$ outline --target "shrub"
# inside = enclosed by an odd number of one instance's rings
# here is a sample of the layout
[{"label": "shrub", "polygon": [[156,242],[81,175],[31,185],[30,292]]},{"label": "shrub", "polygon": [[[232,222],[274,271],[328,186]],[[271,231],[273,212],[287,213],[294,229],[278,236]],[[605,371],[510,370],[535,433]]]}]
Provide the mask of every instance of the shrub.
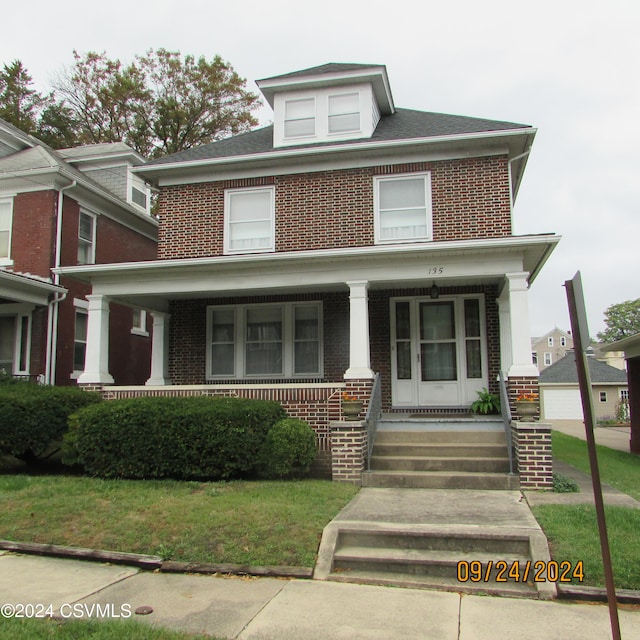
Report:
[{"label": "shrub", "polygon": [[316,437],[312,428],[304,421],[291,418],[287,418],[274,425],[270,430],[263,445],[261,455],[261,469],[266,476],[272,478],[297,477],[306,474],[317,455]]},{"label": "shrub", "polygon": [[473,402],[471,406],[471,410],[473,413],[486,415],[493,414],[499,414],[501,411],[500,398],[487,390],[487,388],[483,388],[481,391],[477,391],[478,399]]},{"label": "shrub", "polygon": [[69,416],[82,407],[98,403],[101,399],[99,394],[85,391],[76,387],[64,387],[44,386],[23,382],[12,384],[3,384],[0,388],[0,453],[9,454],[24,460],[32,462],[43,457],[55,449],[67,429],[67,421]]},{"label": "shrub", "polygon": [[287,414],[279,403],[248,399],[188,397],[184,398],[157,397],[109,401],[79,411],[70,422],[70,428],[65,440],[65,462],[80,462],[88,474],[110,478],[226,479],[250,475],[256,467],[259,452],[270,428]]},{"label": "shrub", "polygon": [[578,485],[573,479],[558,473],[553,473],[553,491],[557,493],[573,493],[581,491]]}]

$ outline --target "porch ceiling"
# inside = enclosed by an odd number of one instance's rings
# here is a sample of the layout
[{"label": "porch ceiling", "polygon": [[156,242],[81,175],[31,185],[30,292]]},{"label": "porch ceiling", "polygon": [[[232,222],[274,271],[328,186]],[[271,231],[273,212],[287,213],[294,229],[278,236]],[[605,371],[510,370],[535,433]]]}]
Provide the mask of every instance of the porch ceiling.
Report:
[{"label": "porch ceiling", "polygon": [[362,248],[199,258],[71,267],[59,268],[57,272],[93,284],[93,294],[100,294],[131,304],[164,311],[171,299],[202,297],[211,297],[347,290],[347,283],[353,281],[367,281],[371,289],[430,286],[435,282],[440,286],[500,283],[506,273],[527,271],[533,280],[560,238],[555,235],[500,238],[480,241],[443,242],[417,245],[390,245]]}]

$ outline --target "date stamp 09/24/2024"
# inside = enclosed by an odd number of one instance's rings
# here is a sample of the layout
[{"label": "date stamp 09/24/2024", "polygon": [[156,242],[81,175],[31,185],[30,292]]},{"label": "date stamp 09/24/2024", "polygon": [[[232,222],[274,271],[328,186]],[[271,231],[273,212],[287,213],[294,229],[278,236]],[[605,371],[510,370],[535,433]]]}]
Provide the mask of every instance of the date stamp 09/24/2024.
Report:
[{"label": "date stamp 09/24/2024", "polygon": [[457,562],[457,578],[460,583],[469,582],[477,583],[493,581],[498,582],[530,582],[537,583],[541,582],[568,583],[573,581],[584,582],[584,564],[582,559],[574,564],[568,561],[515,561],[509,562],[505,560],[487,561],[472,560]]}]

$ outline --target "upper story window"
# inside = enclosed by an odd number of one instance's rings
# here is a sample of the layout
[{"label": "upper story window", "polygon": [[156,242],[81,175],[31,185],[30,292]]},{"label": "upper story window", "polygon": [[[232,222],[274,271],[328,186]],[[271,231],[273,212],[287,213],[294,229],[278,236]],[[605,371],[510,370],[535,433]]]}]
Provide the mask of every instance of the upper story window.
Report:
[{"label": "upper story window", "polygon": [[565,347],[567,343],[566,341],[566,337],[562,336],[560,339],[560,343],[562,347]]},{"label": "upper story window", "polygon": [[315,136],[315,98],[304,99],[286,100],[285,107],[284,134],[286,138],[296,137],[311,136]]},{"label": "upper story window", "polygon": [[96,216],[85,212],[80,212],[78,234],[78,249],[77,258],[78,264],[91,264],[95,263],[95,246],[96,224]]},{"label": "upper story window", "polygon": [[129,185],[128,202],[138,207],[148,214],[150,213],[150,189],[140,177],[129,172]]},{"label": "upper story window", "polygon": [[11,255],[11,232],[12,229],[13,199],[0,199],[0,264],[9,262]]},{"label": "upper story window", "polygon": [[544,365],[546,366],[550,366],[552,363],[552,354],[548,352],[545,352],[544,355]]},{"label": "upper story window", "polygon": [[330,95],[328,99],[328,130],[330,134],[356,131],[360,131],[360,116],[359,93],[347,93],[349,94]]},{"label": "upper story window", "polygon": [[225,191],[225,227],[224,242],[225,254],[274,251],[275,246],[274,234],[275,224],[275,187],[265,187],[264,188],[230,189]]},{"label": "upper story window", "polygon": [[430,240],[432,236],[432,218],[430,173],[375,178],[374,188],[375,223],[376,239],[377,243],[396,242],[406,242],[418,240]]}]

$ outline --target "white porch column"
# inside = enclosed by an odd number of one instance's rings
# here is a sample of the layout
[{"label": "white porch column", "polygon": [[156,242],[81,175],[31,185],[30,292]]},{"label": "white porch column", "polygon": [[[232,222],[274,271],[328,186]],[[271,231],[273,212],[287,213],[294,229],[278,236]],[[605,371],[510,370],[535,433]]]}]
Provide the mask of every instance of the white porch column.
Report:
[{"label": "white porch column", "polygon": [[88,295],[88,317],[87,338],[85,362],[85,369],[78,379],[78,384],[113,384],[114,380],[109,371],[109,299],[102,295]]},{"label": "white porch column", "polygon": [[[528,283],[527,279],[529,275],[527,272],[505,273],[508,289],[508,317],[511,348],[511,362],[507,373],[509,377],[539,377],[539,371],[532,361],[530,326],[528,307]],[[504,317],[501,313],[500,317],[501,321]]]},{"label": "white porch column", "polygon": [[151,386],[171,385],[171,380],[169,379],[168,366],[168,359],[169,321],[170,315],[159,312],[152,312],[153,324],[152,342],[151,365],[150,377],[145,384]]},{"label": "white porch column", "polygon": [[499,320],[500,352],[501,355],[500,370],[506,374],[510,370],[513,360],[512,356],[511,333],[509,303],[509,294],[508,289],[506,286],[497,301]]},{"label": "white porch column", "polygon": [[375,377],[370,365],[369,325],[368,302],[368,281],[352,281],[346,283],[350,289],[350,352],[349,367],[344,376],[345,379],[367,379]]}]

